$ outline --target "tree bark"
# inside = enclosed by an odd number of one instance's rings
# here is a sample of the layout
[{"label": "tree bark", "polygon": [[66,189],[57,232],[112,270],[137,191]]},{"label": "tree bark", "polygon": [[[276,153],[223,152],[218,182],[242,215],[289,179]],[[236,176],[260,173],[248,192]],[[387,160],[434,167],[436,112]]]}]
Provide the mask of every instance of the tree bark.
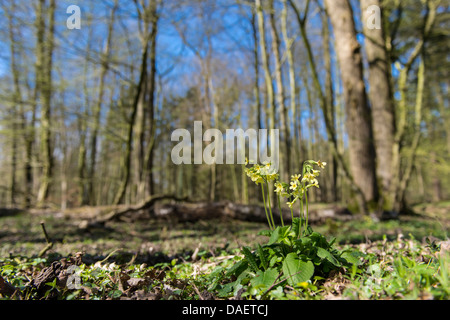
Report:
[{"label": "tree bark", "polygon": [[118,7],[118,0],[116,0],[112,9],[109,21],[106,45],[102,54],[101,59],[100,81],[97,101],[93,111],[93,126],[90,144],[90,148],[89,177],[88,192],[89,202],[92,206],[96,203],[95,196],[95,187],[94,187],[96,176],[97,148],[98,136],[99,132],[101,111],[105,88],[105,79],[109,68],[108,64],[110,55],[115,17],[115,13]]},{"label": "tree bark", "polygon": [[[418,147],[420,142],[421,136],[421,128],[422,116],[423,102],[425,79],[425,63],[423,55],[419,67],[417,78],[417,90],[416,94],[415,115],[414,123],[413,128],[414,128],[414,132],[410,154],[401,180],[399,184],[397,193],[399,198],[396,202],[397,206],[406,204],[406,192],[408,184],[410,180]],[[404,208],[396,207],[397,212],[401,211]]]},{"label": "tree bark", "polygon": [[261,0],[255,0],[258,24],[259,38],[261,57],[264,73],[267,95],[268,119],[269,124],[268,129],[275,129],[275,109],[274,92],[271,74],[270,71],[268,56],[266,48],[266,40],[265,31],[264,14],[263,9],[261,5]]},{"label": "tree bark", "polygon": [[322,90],[314,57],[312,51],[311,45],[307,36],[305,25],[310,1],[308,0],[303,18],[293,0],[288,0],[292,9],[293,9],[299,26],[301,35],[304,42],[308,60],[311,70],[311,75],[312,73],[314,87],[319,95],[320,106],[324,115],[325,125],[329,140],[331,140],[331,143],[333,155],[337,160],[344,176],[348,182],[351,190],[353,192],[361,210],[364,214],[368,214],[368,210],[366,200],[363,192],[359,186],[355,183],[355,179],[344,159],[342,149],[338,144],[334,126],[329,116],[328,106],[324,92]]},{"label": "tree bark", "polygon": [[[53,171],[53,157],[51,130],[51,108],[52,86],[52,66],[53,58],[54,38],[55,16],[55,0],[50,0],[48,11],[49,23],[48,34],[44,41],[44,45],[41,47],[43,63],[40,92],[42,104],[41,109],[41,138],[42,173],[40,185],[37,197],[38,206],[41,206],[47,198],[49,193],[50,181],[52,179]],[[40,0],[38,8],[42,15],[45,5],[45,0]]]},{"label": "tree bark", "polygon": [[141,61],[141,66],[138,84],[137,85],[133,103],[131,107],[132,109],[128,129],[126,141],[126,147],[124,157],[124,165],[123,163],[124,176],[121,181],[121,183],[114,199],[113,204],[116,205],[122,202],[124,198],[129,181],[131,172],[131,157],[133,141],[133,134],[139,100],[141,99],[141,93],[144,88],[145,80],[147,72],[147,63],[148,53],[149,49],[148,38],[142,50]]},{"label": "tree bark", "polygon": [[388,210],[393,210],[398,211],[403,207],[403,203],[400,202],[400,193],[399,195],[401,180],[401,151],[407,125],[407,82],[408,76],[413,64],[422,51],[427,37],[431,30],[434,24],[436,16],[437,5],[436,1],[428,0],[422,37],[416,44],[400,72],[398,83],[398,90],[400,94],[400,100],[397,106],[398,113],[396,115],[397,121],[394,141],[392,162],[393,172],[392,183],[390,187],[388,206]]},{"label": "tree bark", "polygon": [[146,194],[150,196],[155,193],[153,169],[153,158],[156,135],[155,110],[156,90],[156,57],[157,39],[159,16],[157,10],[157,1],[153,0],[150,9],[151,28],[150,41],[150,72],[148,78],[148,107],[147,114],[149,118],[150,134],[146,155],[147,187],[148,192]]},{"label": "tree bark", "polygon": [[275,14],[276,10],[274,6],[274,1],[270,0],[269,7],[269,22],[272,40],[272,47],[275,69],[275,77],[277,90],[276,93],[276,98],[279,110],[280,120],[280,132],[284,149],[280,154],[280,161],[282,165],[282,170],[280,175],[284,181],[289,181],[290,161],[290,156],[291,152],[290,147],[290,132],[288,122],[288,117],[284,100],[284,87],[282,77],[281,59],[279,45],[280,47],[280,41],[276,23]]},{"label": "tree bark", "polygon": [[334,29],[335,41],[335,46],[341,69],[341,73],[343,82],[344,96],[346,107],[346,121],[349,140],[350,169],[356,183],[362,191],[367,202],[373,201],[377,201],[377,186],[375,162],[375,154],[370,111],[367,99],[363,75],[362,58],[361,49],[356,37],[356,31],[353,19],[353,11],[348,0],[326,0],[327,11]]},{"label": "tree bark", "polygon": [[367,24],[368,16],[372,13],[367,11],[368,6],[375,5],[381,7],[381,0],[361,0],[362,21],[365,38],[365,50],[369,65],[369,96],[371,105],[373,126],[377,160],[377,173],[380,184],[380,200],[386,201],[392,182],[392,170],[393,150],[395,134],[395,125],[394,102],[391,86],[390,60],[386,48],[386,41],[383,27],[380,29],[369,29]]},{"label": "tree bark", "polygon": [[[324,64],[326,72],[325,87],[325,92],[328,114],[330,120],[330,124],[333,126],[333,130],[332,130],[335,135],[335,137],[329,140],[330,149],[334,148],[331,141],[336,139],[335,103],[334,96],[332,73],[332,65],[330,47],[330,39],[329,24],[328,17],[325,10],[321,10],[322,30],[323,42],[324,60]],[[337,183],[338,173],[338,163],[337,156],[333,155],[333,159],[331,165],[331,191],[332,195],[331,197],[332,201],[337,202],[338,200],[338,188]]]},{"label": "tree bark", "polygon": [[[13,104],[11,112],[12,123],[11,152],[11,165],[10,198],[9,200],[12,207],[16,204],[17,182],[17,154],[18,132],[19,127],[17,122],[19,113],[20,111],[23,121],[24,119],[24,110],[18,111],[23,108],[18,106],[21,105],[22,97],[19,80],[19,70],[16,63],[16,56],[14,28],[12,13],[15,11],[15,6],[12,2],[11,14],[8,14],[8,23],[10,47],[10,59],[11,71],[13,78]],[[23,130],[25,123],[21,125]]]}]

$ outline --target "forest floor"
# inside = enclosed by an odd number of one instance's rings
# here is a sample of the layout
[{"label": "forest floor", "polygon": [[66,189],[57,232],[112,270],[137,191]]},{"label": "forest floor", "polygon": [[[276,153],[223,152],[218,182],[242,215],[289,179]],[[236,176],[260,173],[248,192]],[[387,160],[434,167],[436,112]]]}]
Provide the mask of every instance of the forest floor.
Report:
[{"label": "forest floor", "polygon": [[[254,248],[268,239],[258,233],[267,228],[266,224],[224,219],[203,220],[195,222],[176,223],[172,221],[142,219],[130,222],[108,222],[103,226],[79,227],[83,217],[78,209],[69,214],[46,211],[24,211],[2,209],[0,213],[0,276],[18,290],[12,298],[36,299],[57,297],[61,299],[193,299],[237,299],[241,296],[221,296],[220,290],[223,279],[220,275],[242,257],[240,249],[244,246]],[[316,279],[301,289],[288,288],[273,294],[269,298],[276,299],[449,299],[448,255],[440,255],[448,244],[447,230],[450,225],[450,201],[436,204],[421,204],[414,207],[416,214],[385,221],[375,221],[367,217],[345,221],[327,220],[323,223],[313,225],[313,229],[329,238],[336,238],[335,246],[339,248],[356,248],[367,255],[365,263],[352,271],[334,273],[327,279]],[[57,282],[47,283],[45,292],[38,293],[28,289],[39,274],[54,261],[70,260],[82,256],[77,271],[82,285],[72,290],[58,286]],[[41,223],[45,222],[45,228],[52,244],[51,248],[39,257],[41,250],[47,246]]]}]

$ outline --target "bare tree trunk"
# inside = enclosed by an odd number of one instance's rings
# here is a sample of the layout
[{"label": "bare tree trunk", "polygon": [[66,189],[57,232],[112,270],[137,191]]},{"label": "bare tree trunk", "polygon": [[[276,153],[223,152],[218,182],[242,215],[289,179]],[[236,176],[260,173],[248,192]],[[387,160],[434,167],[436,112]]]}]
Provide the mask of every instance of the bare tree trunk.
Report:
[{"label": "bare tree trunk", "polygon": [[115,17],[115,13],[118,7],[118,0],[115,0],[114,6],[112,9],[108,27],[106,46],[102,55],[102,63],[100,73],[100,81],[97,102],[93,112],[93,126],[90,145],[91,155],[90,153],[89,174],[88,195],[90,204],[94,205],[96,201],[95,198],[95,189],[94,185],[96,177],[97,148],[98,136],[99,132],[101,111],[105,88],[105,79],[109,68],[108,65],[111,47]]},{"label": "bare tree trunk", "polygon": [[[325,11],[321,11],[322,27],[323,44],[324,56],[324,61],[326,73],[325,86],[325,92],[328,114],[329,119],[333,129],[334,134],[336,133],[335,120],[335,108],[334,95],[332,73],[332,69],[330,47],[330,41],[329,24],[328,17]],[[338,189],[337,185],[338,171],[338,163],[337,156],[333,154],[333,158],[331,166],[331,175],[332,179],[331,184],[331,190],[332,194],[331,198],[333,202],[338,202]],[[329,139],[329,144],[331,151],[333,147],[331,140],[332,141],[336,139],[336,134],[333,139]]]},{"label": "bare tree trunk", "polygon": [[375,151],[373,141],[373,137],[370,110],[368,104],[363,76],[362,61],[362,57],[360,47],[356,38],[356,31],[353,19],[353,11],[348,0],[326,0],[327,11],[333,26],[336,41],[335,46],[337,54],[341,67],[341,72],[344,90],[344,97],[346,105],[347,125],[349,140],[350,168],[356,183],[362,191],[367,202],[373,201],[377,201],[377,184],[375,162]]},{"label": "bare tree trunk", "polygon": [[280,154],[280,161],[282,165],[282,169],[281,175],[284,181],[289,181],[290,161],[290,133],[289,126],[287,122],[287,114],[284,99],[284,87],[282,79],[281,60],[279,47],[280,45],[279,35],[277,29],[275,17],[275,12],[274,1],[270,0],[269,7],[269,21],[272,40],[272,48],[275,65],[275,77],[277,89],[276,98],[279,110],[280,120],[280,131],[282,139],[283,139],[282,144],[284,146],[284,150]]},{"label": "bare tree trunk", "polygon": [[[414,130],[414,134],[411,148],[411,152],[408,158],[407,164],[398,188],[397,194],[400,196],[397,202],[396,200],[397,205],[402,205],[406,203],[406,192],[408,184],[410,180],[414,164],[415,159],[421,136],[421,132],[422,112],[424,89],[425,81],[425,63],[423,55],[419,67],[417,78],[417,88],[415,109]],[[396,207],[397,212],[404,208]]]},{"label": "bare tree trunk", "polygon": [[[367,23],[363,23],[363,27],[365,38],[365,49],[369,65],[369,94],[371,105],[374,135],[377,159],[377,173],[380,183],[380,201],[387,201],[392,182],[392,164],[395,129],[394,101],[391,87],[390,60],[386,48],[386,43],[384,29],[368,28]],[[361,0],[362,22],[368,21],[368,15],[371,13],[366,9],[372,5],[382,6],[380,0]]]},{"label": "bare tree trunk", "polygon": [[324,115],[325,125],[329,141],[331,138],[331,143],[333,155],[337,160],[344,176],[348,182],[352,192],[353,192],[362,211],[366,214],[368,213],[367,204],[362,189],[355,183],[355,179],[350,171],[344,159],[342,148],[339,146],[331,119],[328,117],[329,113],[325,95],[322,90],[315,61],[312,50],[311,45],[307,36],[305,26],[310,0],[307,0],[305,12],[302,17],[298,9],[292,0],[288,0],[296,16],[300,28],[300,32],[305,45],[305,47],[313,79],[314,87],[319,95],[320,105]]},{"label": "bare tree trunk", "polygon": [[[88,73],[90,62],[92,32],[93,28],[90,28],[86,45],[86,55],[83,73],[84,114],[78,114],[78,127],[80,138],[80,142],[78,152],[77,172],[78,180],[78,202],[81,207],[89,203],[88,202],[87,175],[86,169],[87,159],[87,150],[86,146],[87,142],[87,121],[89,117],[89,107],[91,103],[89,98],[88,81]],[[92,19],[89,15],[88,20],[88,24],[91,25]]]},{"label": "bare tree trunk", "polygon": [[260,38],[260,49],[263,68],[267,93],[268,120],[269,125],[267,129],[271,129],[275,128],[275,111],[274,92],[271,74],[270,72],[269,61],[267,52],[266,47],[266,42],[264,18],[264,14],[263,10],[261,6],[261,0],[255,0],[256,9],[258,21],[258,29]]},{"label": "bare tree trunk", "polygon": [[[41,109],[41,138],[42,172],[40,187],[38,192],[37,201],[39,207],[47,198],[49,193],[50,181],[53,174],[53,160],[51,140],[51,107],[52,85],[52,69],[54,41],[55,6],[56,8],[55,0],[50,0],[48,11],[49,19],[48,35],[44,42],[42,57],[43,59],[42,79],[40,91],[42,104]],[[45,0],[40,0],[39,5],[40,11],[41,13],[45,5]]]},{"label": "bare tree trunk", "polygon": [[388,205],[389,205],[388,210],[400,210],[403,205],[400,201],[400,195],[399,195],[401,179],[401,150],[407,124],[407,79],[412,66],[423,49],[427,37],[435,21],[437,5],[435,1],[427,0],[427,11],[423,30],[422,37],[416,44],[409,56],[406,63],[400,71],[398,86],[400,94],[400,100],[397,106],[398,113],[396,114],[397,120],[393,151],[392,161],[393,173],[392,184],[390,190]]},{"label": "bare tree trunk", "polygon": [[[15,47],[16,41],[14,35],[14,29],[12,14],[15,10],[15,6],[13,1],[11,10],[11,14],[8,14],[8,23],[10,47],[10,59],[11,71],[13,78],[13,106],[11,112],[12,125],[11,148],[11,163],[10,198],[9,200],[12,207],[16,204],[17,182],[17,155],[18,131],[19,127],[17,122],[18,120],[19,103],[21,106],[22,97],[19,80],[19,70],[16,64],[16,52]],[[25,121],[24,116],[24,111],[20,110],[22,120]],[[24,128],[25,123],[20,127]],[[5,12],[9,11],[2,8]]]},{"label": "bare tree trunk", "polygon": [[251,22],[252,28],[252,33],[254,45],[253,56],[253,60],[254,64],[253,64],[255,76],[254,81],[254,85],[253,89],[255,101],[256,117],[256,123],[257,129],[264,128],[261,115],[261,101],[260,97],[259,78],[260,75],[259,70],[258,44],[258,32],[257,19],[256,15],[255,10],[252,10],[252,18]]},{"label": "bare tree trunk", "polygon": [[129,124],[128,129],[126,143],[126,148],[124,156],[124,162],[122,168],[124,171],[124,176],[122,180],[113,202],[114,205],[118,205],[123,201],[129,181],[131,172],[131,157],[133,141],[133,135],[134,127],[136,120],[137,110],[142,91],[144,87],[147,71],[147,61],[149,48],[148,39],[147,40],[142,50],[143,50],[141,58],[141,66],[139,80],[137,85],[133,103],[131,107],[132,109],[131,116],[129,120]]},{"label": "bare tree trunk", "polygon": [[156,57],[157,37],[159,16],[157,12],[157,4],[156,0],[153,0],[151,5],[150,16],[152,22],[151,26],[150,43],[150,73],[148,77],[148,86],[149,84],[148,93],[149,93],[147,114],[149,118],[150,132],[150,136],[146,156],[147,185],[148,193],[148,197],[155,193],[153,169],[153,158],[156,135],[155,111],[156,85]]},{"label": "bare tree trunk", "polygon": [[[289,37],[287,29],[287,18],[288,14],[287,1],[285,0],[283,2],[283,7],[281,17],[281,23],[283,39],[286,49],[286,53],[288,65],[290,96],[290,108],[291,114],[289,118],[293,119],[292,123],[294,130],[293,134],[290,133],[290,123],[291,122],[287,121],[288,125],[287,126],[289,134],[289,147],[293,145],[292,154],[293,155],[289,155],[289,167],[295,172],[301,166],[299,158],[299,145],[294,143],[295,140],[291,140],[291,136],[295,138],[295,122],[297,114],[296,113],[296,96],[295,73],[295,67],[293,55],[292,50],[292,46],[294,39]],[[291,165],[291,159],[293,159],[293,163]],[[299,139],[296,141],[299,142]]]}]

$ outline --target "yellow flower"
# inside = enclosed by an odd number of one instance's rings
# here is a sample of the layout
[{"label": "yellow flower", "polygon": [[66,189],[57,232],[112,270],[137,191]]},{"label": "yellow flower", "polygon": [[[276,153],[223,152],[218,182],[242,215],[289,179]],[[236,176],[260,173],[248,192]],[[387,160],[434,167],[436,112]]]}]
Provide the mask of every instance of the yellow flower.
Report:
[{"label": "yellow flower", "polygon": [[264,180],[261,176],[257,175],[253,175],[251,178],[253,182],[255,182],[257,185],[264,182]]},{"label": "yellow flower", "polygon": [[323,167],[324,169],[327,163],[326,162],[322,162],[320,159],[317,163],[318,166],[323,169]]},{"label": "yellow flower", "polygon": [[308,172],[306,174],[305,172],[304,178],[303,176],[302,182],[306,181],[310,182],[315,179],[315,177],[312,173]]},{"label": "yellow flower", "polygon": [[287,202],[287,205],[290,207],[288,208],[292,208],[295,203],[296,202],[298,198],[296,197],[297,198],[293,198],[295,199],[290,202]]},{"label": "yellow flower", "polygon": [[290,189],[295,191],[296,189],[297,191],[298,186],[297,182],[291,182],[290,185],[291,183]]},{"label": "yellow flower", "polygon": [[284,189],[281,183],[279,182],[277,182],[277,184],[276,182],[274,186],[277,188],[273,191],[278,194],[284,191]]},{"label": "yellow flower", "polygon": [[319,176],[320,172],[319,170],[312,170],[312,175],[315,177]]},{"label": "yellow flower", "polygon": [[299,180],[301,176],[300,174],[296,174],[296,175],[291,176],[291,180],[294,181]]}]

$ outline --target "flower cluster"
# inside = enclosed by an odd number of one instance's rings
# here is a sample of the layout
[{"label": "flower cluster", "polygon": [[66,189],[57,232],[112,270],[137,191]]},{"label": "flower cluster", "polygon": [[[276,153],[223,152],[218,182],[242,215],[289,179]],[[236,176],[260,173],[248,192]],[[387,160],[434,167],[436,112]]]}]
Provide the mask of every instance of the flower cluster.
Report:
[{"label": "flower cluster", "polygon": [[291,199],[287,203],[290,208],[295,204],[298,199],[302,199],[304,194],[309,188],[314,187],[320,188],[317,179],[321,171],[313,169],[313,165],[316,165],[320,168],[325,168],[327,162],[309,160],[305,162],[303,169],[303,177],[299,174],[291,176],[290,186],[277,181],[275,184],[275,188],[274,192],[282,196]]},{"label": "flower cluster", "polygon": [[[267,183],[278,179],[279,176],[272,167],[270,163],[266,163],[262,165],[256,164],[254,165],[250,168],[246,168],[245,171],[247,175],[253,182],[257,184],[257,185],[262,183],[267,182]],[[246,158],[246,165],[248,165],[248,161]]]},{"label": "flower cluster", "polygon": [[[268,205],[266,205],[264,186],[265,184],[267,187],[267,192],[269,192],[269,183],[272,181],[277,181],[273,184],[275,188],[274,192],[278,195],[278,203],[280,211],[281,224],[284,225],[282,218],[280,200],[281,197],[288,199],[287,205],[291,208],[292,219],[294,220],[292,208],[297,201],[300,200],[300,217],[303,218],[303,202],[306,201],[306,215],[305,224],[307,227],[308,213],[308,209],[307,190],[312,187],[319,187],[317,178],[320,174],[320,170],[315,170],[313,166],[317,166],[322,169],[326,167],[326,162],[309,160],[303,163],[303,170],[302,175],[298,174],[291,176],[290,184],[278,181],[279,176],[272,168],[271,163],[266,163],[262,165],[256,164],[249,168],[245,168],[245,172],[249,178],[258,185],[261,185],[265,211],[270,229],[274,231],[275,225],[271,209],[270,196],[267,197]],[[245,166],[249,164],[248,160],[246,158]]]}]

